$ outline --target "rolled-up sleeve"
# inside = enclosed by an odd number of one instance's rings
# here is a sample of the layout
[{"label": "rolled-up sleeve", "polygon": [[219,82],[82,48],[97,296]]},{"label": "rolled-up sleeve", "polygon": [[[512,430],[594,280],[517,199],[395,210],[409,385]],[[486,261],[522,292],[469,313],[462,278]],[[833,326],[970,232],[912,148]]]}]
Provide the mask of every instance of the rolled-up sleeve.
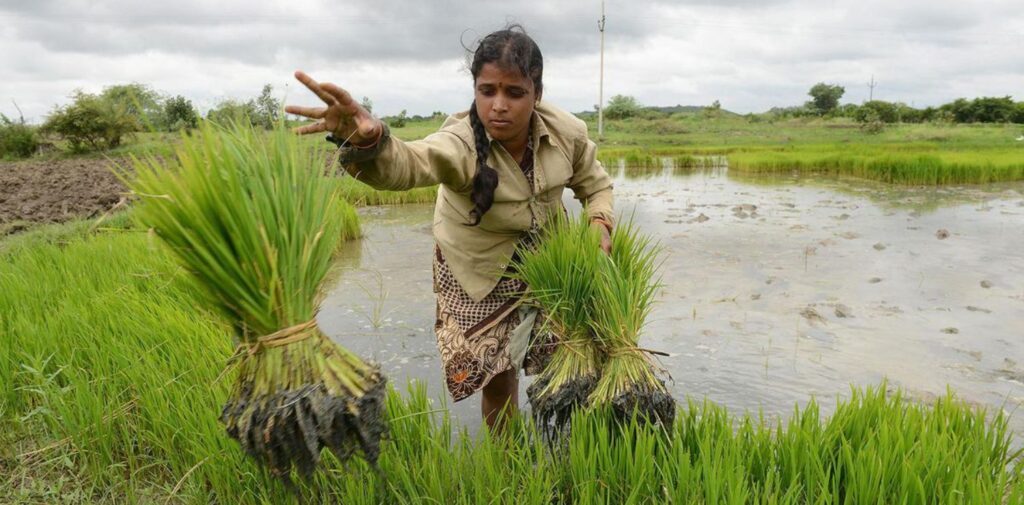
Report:
[{"label": "rolled-up sleeve", "polygon": [[471,152],[469,146],[455,134],[443,130],[432,134],[421,140],[406,142],[390,136],[389,131],[385,130],[378,145],[371,149],[344,146],[339,148],[339,160],[344,169],[356,179],[380,190],[403,191],[418,187],[427,187],[441,183],[456,189],[465,187],[468,182],[466,166]]},{"label": "rolled-up sleeve", "polygon": [[613,184],[611,178],[596,157],[597,145],[584,134],[576,142],[576,156],[573,162],[573,175],[567,186],[575,193],[575,198],[581,201],[590,219],[598,218],[609,224],[614,223],[613,206]]}]

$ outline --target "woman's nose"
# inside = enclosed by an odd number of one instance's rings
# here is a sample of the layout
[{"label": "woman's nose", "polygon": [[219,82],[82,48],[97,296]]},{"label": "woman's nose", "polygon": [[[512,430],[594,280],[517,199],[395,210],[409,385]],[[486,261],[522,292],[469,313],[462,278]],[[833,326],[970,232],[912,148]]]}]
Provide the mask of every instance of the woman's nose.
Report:
[{"label": "woman's nose", "polygon": [[494,99],[492,103],[492,109],[498,112],[502,112],[507,110],[507,100],[499,94]]}]

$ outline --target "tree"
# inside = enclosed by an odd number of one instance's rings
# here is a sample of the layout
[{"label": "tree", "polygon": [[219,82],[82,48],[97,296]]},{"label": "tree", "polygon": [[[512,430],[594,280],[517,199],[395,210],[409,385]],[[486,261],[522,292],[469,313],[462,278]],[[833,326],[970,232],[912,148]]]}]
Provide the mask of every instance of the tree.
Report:
[{"label": "tree", "polygon": [[1010,96],[1003,97],[982,97],[976,98],[971,102],[972,120],[977,122],[992,123],[1006,123],[1011,122],[1014,116],[1016,105]]},{"label": "tree", "polygon": [[1014,111],[1012,118],[1012,122],[1020,124],[1024,124],[1024,101],[1016,103]]},{"label": "tree", "polygon": [[38,150],[39,143],[39,139],[34,127],[25,123],[23,116],[16,122],[0,112],[0,158],[10,157],[21,158],[25,158],[30,156]]},{"label": "tree", "polygon": [[995,123],[1015,122],[1018,106],[1009,95],[1004,97],[981,97],[970,100],[963,98],[956,99],[955,101],[941,106],[939,110],[951,113],[957,123],[970,123],[974,122]]},{"label": "tree", "polygon": [[76,91],[71,104],[56,108],[50,115],[42,127],[42,132],[53,132],[67,140],[74,151],[84,151],[90,149],[114,148],[120,145],[122,137],[140,128],[137,118],[130,113],[123,102],[105,99],[100,96]]},{"label": "tree", "polygon": [[820,115],[826,115],[837,107],[841,98],[845,92],[844,87],[837,85],[830,85],[820,82],[812,87],[808,93],[812,98],[810,104],[815,111]]},{"label": "tree", "polygon": [[198,124],[198,114],[191,101],[180,95],[168,99],[164,102],[163,113],[164,126],[168,131],[173,131],[196,128]]},{"label": "tree", "polygon": [[923,111],[912,107],[902,102],[898,102],[894,104],[896,115],[896,122],[903,123],[921,123],[923,120]]},{"label": "tree", "polygon": [[642,107],[635,97],[623,95],[619,94],[611,97],[607,105],[604,110],[604,116],[610,119],[624,119],[636,116],[641,111]]},{"label": "tree", "polygon": [[110,102],[114,107],[123,109],[128,116],[132,117],[137,125],[137,129],[151,127],[162,122],[161,113],[163,112],[161,104],[162,99],[160,94],[147,85],[139,83],[132,83],[107,86],[99,96],[102,100]]},{"label": "tree", "polygon": [[404,108],[399,115],[392,117],[388,119],[389,126],[396,128],[400,128],[405,126],[408,119],[407,112]]},{"label": "tree", "polygon": [[207,114],[207,119],[211,121],[222,125],[226,125],[234,123],[248,124],[252,124],[253,118],[256,115],[253,101],[243,102],[233,99],[225,99],[220,102],[212,109]]},{"label": "tree", "polygon": [[703,115],[707,118],[716,118],[720,116],[721,110],[721,105],[719,100],[714,100],[711,105],[703,108],[702,111]]},{"label": "tree", "polygon": [[898,119],[898,109],[896,105],[892,103],[879,100],[873,100],[865,103],[859,107],[854,116],[854,119],[861,123],[865,123],[875,121],[879,121],[883,123],[895,123]]},{"label": "tree", "polygon": [[860,123],[861,123],[860,127],[863,132],[871,134],[879,134],[885,129],[885,122],[881,120],[877,110],[868,108],[870,109],[864,109]]},{"label": "tree", "polygon": [[972,112],[970,109],[970,102],[964,98],[959,98],[952,102],[945,104],[940,107],[941,111],[951,114],[955,123],[960,123],[972,122]]},{"label": "tree", "polygon": [[272,129],[277,121],[279,117],[282,107],[280,100],[274,97],[272,93],[273,89],[271,84],[265,84],[262,89],[261,93],[252,104],[253,115],[252,122],[255,126],[260,126],[266,129]]},{"label": "tree", "polygon": [[372,113],[372,109],[373,107],[372,101],[367,96],[363,96],[362,98],[361,105],[368,111],[366,112]]},{"label": "tree", "polygon": [[273,86],[265,83],[259,96],[244,102],[234,99],[225,99],[207,113],[207,119],[221,124],[240,123],[247,123],[253,126],[272,130],[280,116],[282,110],[281,101],[273,96]]}]

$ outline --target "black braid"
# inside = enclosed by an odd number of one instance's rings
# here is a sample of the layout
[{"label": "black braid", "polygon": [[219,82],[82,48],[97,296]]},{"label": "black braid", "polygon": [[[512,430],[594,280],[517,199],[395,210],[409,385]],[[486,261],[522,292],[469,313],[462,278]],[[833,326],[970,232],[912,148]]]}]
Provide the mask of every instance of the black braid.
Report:
[{"label": "black braid", "polygon": [[471,105],[469,115],[474,134],[477,159],[477,169],[473,177],[473,185],[471,197],[475,207],[470,211],[472,222],[467,226],[477,226],[486,212],[490,209],[493,203],[495,190],[499,182],[498,174],[496,170],[486,164],[490,149],[490,144],[484,127],[477,113],[475,102]]}]

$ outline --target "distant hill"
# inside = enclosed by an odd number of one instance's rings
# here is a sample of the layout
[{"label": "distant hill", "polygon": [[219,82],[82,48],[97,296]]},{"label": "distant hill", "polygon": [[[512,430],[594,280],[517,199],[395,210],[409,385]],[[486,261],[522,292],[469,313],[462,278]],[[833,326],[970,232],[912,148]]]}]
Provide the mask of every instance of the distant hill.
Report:
[{"label": "distant hill", "polygon": [[[687,105],[677,105],[671,106],[646,106],[642,108],[645,110],[650,110],[665,114],[682,113],[699,113],[707,106]],[[578,117],[585,118],[596,117],[597,113],[594,109],[587,111],[573,113]],[[720,109],[722,114],[735,116],[740,114],[724,109]]]},{"label": "distant hill", "polygon": [[672,106],[653,106],[643,107],[646,109],[670,114],[680,112],[695,113],[703,110],[704,106],[689,105],[685,106],[679,104]]}]

